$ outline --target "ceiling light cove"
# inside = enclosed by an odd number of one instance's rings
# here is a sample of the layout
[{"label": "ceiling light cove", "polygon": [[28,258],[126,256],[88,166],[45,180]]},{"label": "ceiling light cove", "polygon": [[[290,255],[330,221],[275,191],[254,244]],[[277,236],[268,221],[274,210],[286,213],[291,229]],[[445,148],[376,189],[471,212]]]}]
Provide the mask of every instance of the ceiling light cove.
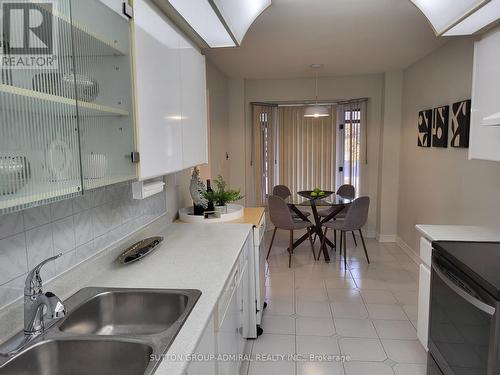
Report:
[{"label": "ceiling light cove", "polygon": [[168,0],[170,4],[200,38],[205,42],[207,47],[213,48],[220,47],[235,47],[240,45],[247,31],[254,21],[265,9],[271,5],[271,0]]},{"label": "ceiling light cove", "polygon": [[426,17],[432,26],[436,35],[442,35],[446,36],[453,35],[467,35],[475,33],[479,31],[500,18],[500,0],[411,0],[414,5],[419,8]]}]

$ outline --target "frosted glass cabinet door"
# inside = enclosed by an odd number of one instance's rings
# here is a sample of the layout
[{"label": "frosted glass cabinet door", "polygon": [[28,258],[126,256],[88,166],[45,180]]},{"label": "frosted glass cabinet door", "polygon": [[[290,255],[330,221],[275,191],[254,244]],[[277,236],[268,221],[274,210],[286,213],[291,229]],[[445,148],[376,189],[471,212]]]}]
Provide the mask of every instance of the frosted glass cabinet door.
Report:
[{"label": "frosted glass cabinet door", "polygon": [[[1,34],[0,59],[12,57],[17,61],[30,61],[31,56],[38,55],[39,59],[30,64],[4,64],[0,65],[0,214],[48,203],[81,194],[82,188],[80,165],[77,114],[73,76],[73,44],[70,20],[71,16],[69,0],[58,0],[51,3],[19,2],[15,3],[1,0],[0,7],[4,14],[4,21],[9,16],[10,22],[9,34]],[[33,37],[26,46],[25,31],[22,20],[26,13],[42,21],[37,32],[38,44],[33,48]]]},{"label": "frosted glass cabinet door", "polygon": [[206,163],[208,162],[207,131],[206,92],[206,78],[205,57],[187,41],[183,38],[181,48],[181,55],[182,111],[183,167],[186,168]]},{"label": "frosted glass cabinet door", "polygon": [[76,90],[81,149],[83,186],[85,190],[130,180],[136,179],[136,165],[132,163],[131,154],[135,150],[134,139],[133,104],[131,74],[131,61],[129,40],[130,20],[115,11],[121,8],[122,0],[106,0],[107,5],[99,0],[71,0],[75,51],[75,74]]},{"label": "frosted glass cabinet door", "polygon": [[176,30],[165,17],[161,15],[149,1],[141,0],[135,0],[134,5],[135,63],[135,71],[137,114],[137,128],[140,156],[139,179],[145,179],[159,176],[182,169],[182,133],[181,108],[180,45],[180,37]]}]

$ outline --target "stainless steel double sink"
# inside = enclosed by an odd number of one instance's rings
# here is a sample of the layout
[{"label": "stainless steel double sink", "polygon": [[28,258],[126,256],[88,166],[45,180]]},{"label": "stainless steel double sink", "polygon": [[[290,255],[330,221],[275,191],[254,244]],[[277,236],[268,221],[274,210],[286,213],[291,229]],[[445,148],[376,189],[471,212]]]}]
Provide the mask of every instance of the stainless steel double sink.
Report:
[{"label": "stainless steel double sink", "polygon": [[11,358],[1,359],[0,375],[108,375],[112,374],[129,375],[152,374],[160,363],[161,357],[169,348],[202,293],[197,290],[122,289],[112,288],[84,288],[65,301],[68,313],[64,319],[56,322],[26,348]]}]

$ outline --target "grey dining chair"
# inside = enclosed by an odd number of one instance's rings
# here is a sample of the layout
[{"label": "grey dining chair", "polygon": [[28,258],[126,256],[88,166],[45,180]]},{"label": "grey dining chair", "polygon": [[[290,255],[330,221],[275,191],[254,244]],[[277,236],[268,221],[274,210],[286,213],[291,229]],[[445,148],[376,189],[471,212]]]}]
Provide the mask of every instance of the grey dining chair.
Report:
[{"label": "grey dining chair", "polygon": [[[354,200],[351,204],[344,220],[340,221],[330,221],[323,224],[324,228],[330,228],[336,231],[340,231],[341,241],[341,255],[342,253],[342,246],[344,253],[344,261],[345,269],[347,269],[346,242],[346,232],[350,232],[359,231],[368,264],[370,264],[370,261],[361,228],[366,224],[369,210],[370,198],[365,196],[366,197],[360,197]],[[323,239],[320,249],[323,248],[325,241]],[[319,258],[321,251],[318,257]]]},{"label": "grey dining chair", "polygon": [[[285,185],[277,185],[273,187],[273,195],[280,197],[284,200],[286,200],[291,196],[291,192],[289,188]],[[304,216],[308,217],[312,214],[310,212],[302,210],[299,210]],[[298,218],[298,215],[290,208],[289,208],[294,218]]]},{"label": "grey dining chair", "polygon": [[[355,186],[348,184],[344,184],[339,187],[336,193],[336,195],[347,198],[351,199],[355,199]],[[322,210],[318,211],[318,216],[325,217],[329,216],[332,212],[333,208],[329,208]],[[335,216],[334,220],[340,219],[344,219],[349,208],[347,207],[337,214]],[[352,236],[356,247],[357,245],[357,241],[354,232],[352,232]],[[336,231],[334,234],[334,242],[336,245]],[[327,229],[325,227],[325,232]],[[316,236],[315,238],[314,240],[316,240]],[[325,234],[326,236],[326,231]]]},{"label": "grey dining chair", "polygon": [[315,226],[311,222],[302,220],[294,220],[287,204],[280,196],[270,195],[268,199],[269,212],[271,221],[275,226],[266,259],[269,258],[275,237],[277,229],[287,230],[290,233],[288,250],[289,254],[289,269],[291,266],[291,257],[293,253],[293,232],[296,230],[305,229],[307,230],[311,247],[314,258],[316,261],[316,256],[314,246],[312,242],[312,236],[311,227]]}]

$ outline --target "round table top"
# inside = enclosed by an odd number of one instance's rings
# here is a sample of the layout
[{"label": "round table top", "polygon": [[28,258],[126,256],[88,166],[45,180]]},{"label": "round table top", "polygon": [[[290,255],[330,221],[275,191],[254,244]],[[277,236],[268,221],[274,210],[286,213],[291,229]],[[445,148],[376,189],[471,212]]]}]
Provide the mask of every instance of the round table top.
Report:
[{"label": "round table top", "polygon": [[348,197],[344,197],[333,193],[329,194],[325,199],[325,196],[321,197],[317,197],[309,198],[301,194],[303,192],[298,192],[299,195],[307,199],[307,200],[294,203],[297,205],[309,206],[313,204],[317,206],[332,206],[343,205],[345,206],[351,204],[354,199]]}]

